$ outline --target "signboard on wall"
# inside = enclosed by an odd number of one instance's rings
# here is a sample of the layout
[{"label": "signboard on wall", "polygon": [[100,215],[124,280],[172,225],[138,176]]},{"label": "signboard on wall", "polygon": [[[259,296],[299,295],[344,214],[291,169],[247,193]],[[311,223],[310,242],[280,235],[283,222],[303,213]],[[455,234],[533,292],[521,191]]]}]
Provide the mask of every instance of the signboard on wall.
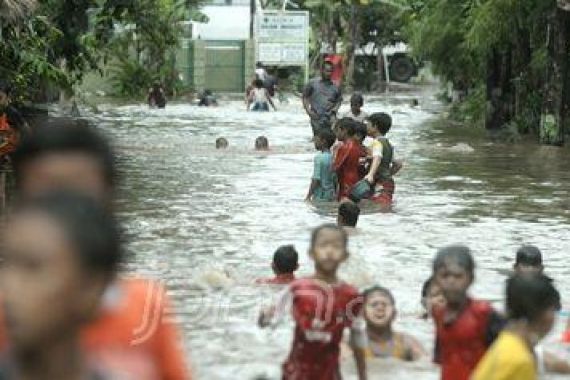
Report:
[{"label": "signboard on wall", "polygon": [[267,65],[276,65],[303,66],[307,65],[309,57],[309,12],[305,11],[266,11],[256,16],[256,54],[257,60]]}]

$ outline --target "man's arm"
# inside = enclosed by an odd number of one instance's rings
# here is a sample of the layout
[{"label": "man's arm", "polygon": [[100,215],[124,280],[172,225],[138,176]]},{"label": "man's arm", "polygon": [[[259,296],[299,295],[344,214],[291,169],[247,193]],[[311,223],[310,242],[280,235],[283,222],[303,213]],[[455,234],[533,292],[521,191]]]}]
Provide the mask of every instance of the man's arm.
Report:
[{"label": "man's arm", "polygon": [[317,115],[312,111],[312,108],[310,103],[310,99],[312,95],[314,90],[312,85],[310,82],[305,88],[303,92],[302,100],[303,106],[307,114],[312,119],[316,119]]}]

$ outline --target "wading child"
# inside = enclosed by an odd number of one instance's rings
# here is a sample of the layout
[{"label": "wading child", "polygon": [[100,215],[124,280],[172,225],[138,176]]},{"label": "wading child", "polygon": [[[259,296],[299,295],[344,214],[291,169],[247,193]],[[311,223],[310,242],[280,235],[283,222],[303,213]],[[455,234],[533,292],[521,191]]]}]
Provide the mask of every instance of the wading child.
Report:
[{"label": "wading child", "polygon": [[520,247],[516,254],[516,261],[514,265],[514,269],[517,274],[531,273],[538,274],[542,274],[544,270],[542,254],[540,250],[536,247],[531,245],[527,245]]},{"label": "wading child", "polygon": [[165,108],[167,102],[165,92],[161,83],[157,81],[153,83],[153,86],[149,90],[147,100],[150,108]]},{"label": "wading child", "polygon": [[334,169],[338,177],[339,188],[338,199],[342,200],[348,197],[354,185],[361,179],[359,171],[360,161],[365,154],[356,134],[358,124],[351,119],[345,118],[340,120],[338,127],[338,139],[345,142],[338,148],[334,162]]},{"label": "wading child", "polygon": [[[256,79],[253,83],[254,88],[250,91],[247,103],[247,110],[256,111],[269,111],[269,106],[270,104],[275,111],[276,108],[267,89],[265,88],[262,79]],[[253,104],[253,107],[249,107]]]},{"label": "wading child", "polygon": [[326,202],[334,201],[336,198],[336,181],[335,174],[332,167],[332,156],[330,150],[335,141],[335,137],[331,130],[324,129],[317,132],[315,139],[315,148],[319,151],[314,158],[313,174],[307,196],[305,200],[310,201],[312,200]]},{"label": "wading child", "polygon": [[422,287],[421,296],[421,303],[424,309],[425,309],[425,313],[422,315],[422,319],[430,319],[432,316],[432,312],[434,307],[444,307],[446,303],[441,287],[436,283],[433,277],[431,277],[425,281]]},{"label": "wading child", "polygon": [[414,337],[393,330],[393,323],[396,319],[397,313],[394,297],[388,289],[379,286],[375,286],[363,292],[364,302],[363,312],[366,323],[367,343],[366,357],[394,358],[406,361],[416,361],[427,355],[420,343]]},{"label": "wading child", "polygon": [[369,115],[365,112],[361,110],[364,105],[364,98],[360,93],[356,93],[351,96],[350,101],[350,111],[346,112],[342,117],[350,118],[358,122],[363,123],[365,122],[368,116]]},{"label": "wading child", "polygon": [[[323,225],[313,231],[309,253],[315,264],[315,273],[312,277],[294,281],[282,297],[277,309],[272,308],[262,313],[259,321],[261,326],[267,326],[276,315],[282,313],[287,300],[291,305],[292,314],[296,324],[293,345],[288,358],[283,366],[283,380],[340,380],[339,356],[340,344],[344,330],[352,327],[354,322],[361,313],[362,301],[356,289],[338,278],[337,273],[340,266],[348,257],[347,245],[348,238],[344,230],[334,225]],[[360,379],[366,379],[365,362],[363,348],[366,341],[361,329],[353,329],[351,341]]]},{"label": "wading child", "polygon": [[221,138],[216,139],[216,149],[227,149],[229,145],[228,140],[225,138],[221,137]]},{"label": "wading child", "polygon": [[[11,218],[3,233],[2,265],[0,269],[0,289],[5,312],[7,333],[11,344],[0,365],[0,379],[91,379],[108,378],[105,372],[115,370],[98,361],[90,361],[90,352],[81,350],[80,331],[87,322],[95,317],[102,295],[114,278],[122,256],[118,225],[95,200],[89,197],[62,193],[54,193],[39,198],[19,208]],[[103,366],[98,369],[94,364]],[[121,370],[129,371],[128,367]]]},{"label": "wading child", "polygon": [[273,261],[271,266],[274,273],[275,277],[268,279],[260,279],[256,280],[256,284],[269,284],[282,285],[292,283],[295,279],[294,272],[299,268],[298,261],[298,254],[294,246],[290,245],[278,247],[273,256]]},{"label": "wading child", "polygon": [[349,200],[345,200],[340,203],[338,210],[337,221],[338,226],[341,227],[355,228],[357,225],[360,213],[360,209],[357,204]]},{"label": "wading child", "polygon": [[508,280],[506,291],[506,306],[508,322],[504,329],[479,363],[472,378],[474,380],[536,380],[538,371],[533,349],[553,328],[557,313],[560,309],[560,296],[549,278],[538,274],[522,274]]},{"label": "wading child", "polygon": [[392,120],[390,116],[384,113],[374,113],[368,119],[368,135],[374,139],[372,146],[372,162],[370,166],[369,171],[365,178],[374,188],[374,195],[370,198],[374,201],[387,206],[392,204],[395,187],[393,176],[401,170],[403,164],[399,161],[395,160],[394,147],[386,137],[386,134],[390,131],[392,124]]},{"label": "wading child", "polygon": [[[82,345],[90,352],[104,352],[113,359],[120,358],[138,363],[156,373],[158,378],[173,380],[185,380],[190,378],[183,352],[177,325],[166,314],[171,302],[161,283],[141,278],[116,278],[107,288],[96,317],[82,332]],[[116,158],[109,142],[94,129],[70,119],[55,119],[35,129],[34,134],[23,140],[21,145],[14,155],[14,172],[16,179],[16,190],[23,202],[49,192],[67,190],[88,195],[112,211],[117,180]],[[7,342],[0,327],[0,348],[5,346]],[[150,311],[153,316],[150,326],[147,316]],[[115,355],[109,353],[111,347],[115,351]]]},{"label": "wading child", "polygon": [[263,136],[260,136],[256,138],[254,145],[255,150],[258,151],[269,151],[269,143],[267,137]]},{"label": "wading child", "polygon": [[432,312],[436,330],[435,353],[435,362],[441,364],[441,380],[468,380],[472,372],[487,349],[493,342],[502,328],[503,322],[488,302],[472,299],[467,293],[474,280],[475,272],[475,263],[468,247],[458,245],[444,248],[439,251],[433,263],[433,273],[435,280],[442,290],[447,304],[442,307],[434,307]]}]

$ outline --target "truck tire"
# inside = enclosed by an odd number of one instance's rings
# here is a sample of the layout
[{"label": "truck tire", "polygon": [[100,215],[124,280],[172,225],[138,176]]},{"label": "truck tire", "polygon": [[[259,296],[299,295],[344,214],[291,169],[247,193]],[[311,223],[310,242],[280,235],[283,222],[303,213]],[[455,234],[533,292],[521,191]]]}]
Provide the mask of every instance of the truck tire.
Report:
[{"label": "truck tire", "polygon": [[417,70],[416,66],[413,60],[407,56],[403,55],[396,55],[390,62],[390,79],[393,81],[405,83],[409,82],[416,74]]}]

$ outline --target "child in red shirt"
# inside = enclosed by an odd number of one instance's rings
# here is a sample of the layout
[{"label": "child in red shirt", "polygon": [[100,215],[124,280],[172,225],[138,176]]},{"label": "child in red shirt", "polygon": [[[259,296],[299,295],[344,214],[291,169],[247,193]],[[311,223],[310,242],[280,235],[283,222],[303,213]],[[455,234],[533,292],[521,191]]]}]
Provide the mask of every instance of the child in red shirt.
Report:
[{"label": "child in red shirt", "polygon": [[446,302],[446,306],[435,306],[432,312],[436,329],[435,362],[441,365],[441,380],[468,380],[479,361],[498,335],[504,324],[502,318],[494,311],[489,303],[473,299],[468,296],[467,292],[474,279],[475,264],[469,248],[465,246],[450,246],[439,250],[433,264],[433,270],[435,281],[442,289]]},{"label": "child in red shirt", "polygon": [[347,118],[342,118],[338,124],[338,139],[345,142],[339,147],[335,157],[333,167],[337,174],[339,185],[338,199],[341,200],[348,197],[354,185],[361,179],[360,170],[360,159],[366,155],[357,135],[358,125],[354,120]]},{"label": "child in red shirt", "polygon": [[283,285],[291,283],[296,279],[294,273],[298,268],[298,253],[293,245],[286,245],[278,248],[275,252],[273,258],[272,267],[275,277],[266,279],[257,279],[255,284],[262,284]]},{"label": "child in red shirt", "polygon": [[[314,230],[311,240],[310,256],[315,261],[315,276],[294,281],[282,296],[278,305],[263,312],[260,317],[259,323],[262,328],[270,325],[276,316],[283,313],[286,304],[290,303],[293,317],[296,323],[293,345],[288,358],[283,365],[283,380],[341,380],[339,364],[340,343],[345,328],[352,328],[355,321],[361,315],[362,301],[357,289],[337,278],[337,269],[348,257],[347,245],[348,239],[346,232],[335,225],[324,225]],[[351,339],[360,380],[366,379],[364,352],[366,340],[362,329],[353,328]]]}]

